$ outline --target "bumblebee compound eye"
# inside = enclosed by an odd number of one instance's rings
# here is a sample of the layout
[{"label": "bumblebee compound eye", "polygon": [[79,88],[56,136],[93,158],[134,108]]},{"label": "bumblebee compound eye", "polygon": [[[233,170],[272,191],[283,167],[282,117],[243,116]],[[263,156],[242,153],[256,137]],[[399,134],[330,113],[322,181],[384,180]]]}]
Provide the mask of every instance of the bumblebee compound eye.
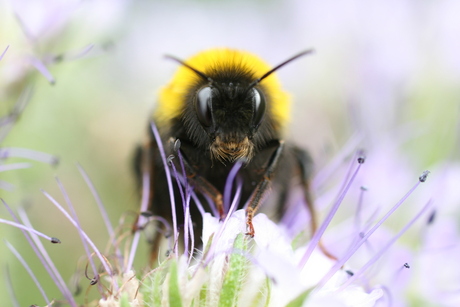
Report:
[{"label": "bumblebee compound eye", "polygon": [[263,94],[259,89],[253,88],[252,91],[253,92],[252,99],[254,112],[253,115],[253,127],[257,129],[260,124],[265,113],[266,105],[265,98]]},{"label": "bumblebee compound eye", "polygon": [[211,87],[208,86],[203,88],[198,91],[197,96],[196,104],[195,106],[198,119],[203,126],[207,127],[211,126],[212,122],[212,116],[211,112],[212,108],[212,91]]}]

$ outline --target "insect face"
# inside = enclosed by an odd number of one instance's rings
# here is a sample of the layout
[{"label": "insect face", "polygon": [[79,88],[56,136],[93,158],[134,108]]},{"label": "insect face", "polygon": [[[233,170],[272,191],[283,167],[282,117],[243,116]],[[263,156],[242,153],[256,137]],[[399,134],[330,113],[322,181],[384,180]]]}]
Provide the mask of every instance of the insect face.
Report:
[{"label": "insect face", "polygon": [[257,131],[264,117],[266,107],[265,96],[261,90],[254,87],[250,87],[249,83],[243,84],[235,82],[221,82],[215,81],[199,89],[196,94],[193,102],[195,109],[196,117],[204,131],[206,131],[210,144],[209,148],[212,158],[223,162],[227,161],[232,162],[244,157],[248,161],[252,158],[254,150],[254,135]]}]

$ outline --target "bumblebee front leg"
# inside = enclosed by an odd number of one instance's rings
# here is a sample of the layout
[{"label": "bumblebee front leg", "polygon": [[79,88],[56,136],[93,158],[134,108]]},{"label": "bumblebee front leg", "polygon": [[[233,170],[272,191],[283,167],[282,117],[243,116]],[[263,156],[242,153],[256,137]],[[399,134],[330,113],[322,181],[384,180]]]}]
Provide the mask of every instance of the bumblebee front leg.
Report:
[{"label": "bumblebee front leg", "polygon": [[[148,200],[148,211],[155,211],[155,214],[159,214],[153,208],[153,202],[155,190],[155,184],[159,184],[154,180],[155,176],[155,164],[152,162],[155,158],[158,148],[155,140],[151,138],[142,145],[139,145],[136,149],[135,156],[133,161],[134,170],[136,174],[137,182],[139,190],[142,190],[143,178],[143,174],[147,172],[150,176],[150,182]],[[161,230],[165,228],[159,223],[157,222],[159,229],[154,235],[153,239],[149,240],[150,246],[150,254],[149,263],[152,267],[158,259],[160,246],[164,231]],[[133,233],[136,231],[142,230],[145,225],[138,226],[138,219],[137,219],[133,226]]]},{"label": "bumblebee front leg", "polygon": [[281,155],[284,148],[284,141],[279,141],[279,144],[275,151],[272,155],[266,168],[262,179],[256,187],[249,200],[249,203],[246,212],[247,235],[254,237],[255,232],[254,227],[252,221],[255,214],[260,206],[262,200],[269,190],[273,174],[278,164]]},{"label": "bumblebee front leg", "polygon": [[[216,207],[221,219],[225,217],[222,194],[216,189],[214,185],[201,176],[196,172],[194,167],[191,166],[188,160],[184,151],[181,151],[182,155],[182,161],[185,169],[185,173],[190,184],[192,184],[198,191],[207,196],[210,197],[216,206]],[[186,151],[187,145],[182,145],[179,139],[172,138],[169,140],[172,146],[175,153],[178,153],[179,149],[183,146]]]},{"label": "bumblebee front leg", "polygon": [[311,237],[315,233],[318,227],[317,217],[313,202],[313,199],[311,193],[310,180],[312,172],[312,167],[313,163],[308,153],[305,151],[295,146],[292,151],[294,154],[296,162],[300,172],[300,177],[303,194],[304,198],[310,218],[310,225]]},{"label": "bumblebee front leg", "polygon": [[[300,175],[304,199],[306,203],[307,209],[310,215],[310,224],[311,236],[313,236],[317,230],[318,226],[318,223],[316,211],[314,207],[313,199],[311,193],[310,180],[312,171],[312,167],[313,163],[308,153],[301,149],[296,146],[293,150],[300,171]],[[328,257],[333,260],[337,260],[337,258],[329,252],[325,246],[323,245],[321,239],[318,244],[318,245],[322,252]]]}]

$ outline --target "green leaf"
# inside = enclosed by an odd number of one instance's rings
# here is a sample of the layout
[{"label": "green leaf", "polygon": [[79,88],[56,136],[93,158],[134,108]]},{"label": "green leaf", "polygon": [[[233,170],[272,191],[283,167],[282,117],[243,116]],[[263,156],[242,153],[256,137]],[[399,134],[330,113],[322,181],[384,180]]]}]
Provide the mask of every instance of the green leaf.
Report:
[{"label": "green leaf", "polygon": [[207,301],[208,293],[208,285],[205,283],[204,283],[200,291],[199,299],[200,305],[201,306],[205,306]]},{"label": "green leaf", "polygon": [[297,234],[294,238],[291,243],[291,247],[295,250],[300,247],[305,245],[310,239],[311,238],[306,231],[301,231],[301,232]]},{"label": "green leaf", "polygon": [[298,296],[286,305],[286,307],[301,307],[305,301],[308,297],[312,290],[312,288],[310,288],[303,292]]},{"label": "green leaf", "polygon": [[166,262],[163,262],[161,265],[149,273],[150,276],[141,284],[141,291],[144,298],[144,302],[145,306],[161,306],[162,294],[162,286],[165,280],[165,273],[167,269]]},{"label": "green leaf", "polygon": [[214,235],[214,234],[213,232],[210,236],[206,245],[203,249],[203,259],[206,259],[211,246],[213,241]]},{"label": "green leaf", "polygon": [[169,306],[174,307],[182,307],[182,301],[179,284],[178,278],[177,263],[174,259],[170,264],[169,279]]},{"label": "green leaf", "polygon": [[270,278],[267,277],[266,280],[267,293],[267,297],[265,305],[265,307],[268,307],[270,302],[271,294],[271,284],[272,286]]},{"label": "green leaf", "polygon": [[229,307],[236,306],[244,277],[248,267],[247,259],[239,252],[247,250],[247,243],[243,234],[239,234],[236,238],[234,242],[234,249],[237,253],[231,254],[229,262],[229,267],[225,276],[219,300],[219,306],[224,307]]},{"label": "green leaf", "polygon": [[120,307],[130,307],[130,303],[129,300],[128,295],[127,293],[123,293],[120,300]]},{"label": "green leaf", "polygon": [[164,281],[164,271],[162,270],[157,270],[154,274],[152,278],[151,297],[150,295],[152,302],[152,306],[160,306],[161,304],[162,292],[161,294],[162,284]]},{"label": "green leaf", "polygon": [[268,307],[270,303],[271,293],[271,282],[270,278],[266,277],[265,280],[260,287],[259,290],[250,305],[250,306],[254,307],[261,306]]}]

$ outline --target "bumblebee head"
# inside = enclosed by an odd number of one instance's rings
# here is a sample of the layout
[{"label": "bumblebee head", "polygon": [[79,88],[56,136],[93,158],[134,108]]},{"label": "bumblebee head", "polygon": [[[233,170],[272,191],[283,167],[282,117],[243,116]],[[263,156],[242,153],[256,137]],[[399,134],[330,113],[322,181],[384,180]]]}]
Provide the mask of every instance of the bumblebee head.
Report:
[{"label": "bumblebee head", "polygon": [[258,58],[245,52],[226,49],[214,49],[197,55],[186,62],[180,60],[174,57],[168,56],[182,65],[172,82],[165,88],[160,96],[160,105],[156,114],[156,120],[174,120],[182,125],[188,137],[196,146],[209,151],[213,159],[232,162],[242,158],[250,160],[257,149],[272,140],[280,138],[282,128],[287,121],[289,105],[286,93],[283,92],[276,78],[272,73],[277,69],[291,61],[303,55],[311,52],[311,50],[300,53],[272,69]]},{"label": "bumblebee head", "polygon": [[254,86],[252,77],[249,71],[228,69],[214,71],[213,76],[207,78],[206,83],[201,84],[190,99],[189,103],[193,110],[192,114],[189,114],[189,126],[194,127],[193,122],[195,115],[201,127],[206,133],[209,140],[211,156],[222,161],[233,161],[243,158],[250,159],[254,152],[254,147],[257,140],[253,139],[266,116],[266,94],[263,88]]}]

